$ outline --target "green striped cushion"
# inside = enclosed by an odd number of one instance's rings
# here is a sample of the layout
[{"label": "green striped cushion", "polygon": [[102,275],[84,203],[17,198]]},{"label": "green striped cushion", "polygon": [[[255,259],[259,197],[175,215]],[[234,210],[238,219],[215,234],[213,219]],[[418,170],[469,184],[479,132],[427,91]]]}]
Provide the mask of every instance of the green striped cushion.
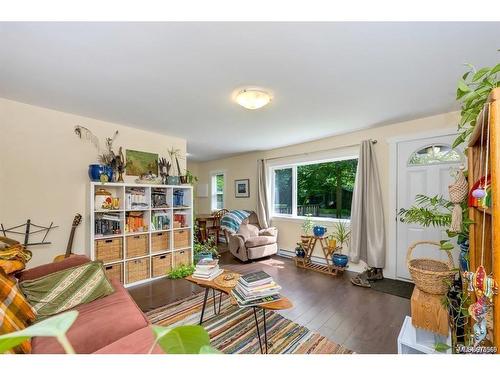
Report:
[{"label": "green striped cushion", "polygon": [[20,283],[20,287],[26,298],[37,313],[37,320],[41,320],[69,309],[81,304],[87,303],[113,293],[114,289],[107,278],[101,261],[93,261],[74,267],[55,272],[45,276],[36,279],[24,281]]}]

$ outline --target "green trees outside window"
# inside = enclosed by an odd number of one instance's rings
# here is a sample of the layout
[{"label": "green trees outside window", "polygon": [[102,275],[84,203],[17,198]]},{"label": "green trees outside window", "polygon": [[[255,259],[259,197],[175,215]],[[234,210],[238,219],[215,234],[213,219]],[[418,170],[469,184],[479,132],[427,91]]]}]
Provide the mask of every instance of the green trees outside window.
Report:
[{"label": "green trees outside window", "polygon": [[314,217],[323,217],[349,219],[351,214],[351,207],[353,191],[357,167],[357,159],[350,159],[336,161],[287,167],[274,170],[274,213],[293,215],[294,174],[293,170],[296,169],[296,216],[302,216],[310,215]]}]

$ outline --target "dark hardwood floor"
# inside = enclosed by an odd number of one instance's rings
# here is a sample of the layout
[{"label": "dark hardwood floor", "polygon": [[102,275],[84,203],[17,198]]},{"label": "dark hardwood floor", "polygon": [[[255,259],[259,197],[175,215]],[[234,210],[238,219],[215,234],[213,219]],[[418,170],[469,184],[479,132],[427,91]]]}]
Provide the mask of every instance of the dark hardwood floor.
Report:
[{"label": "dark hardwood floor", "polygon": [[[368,289],[353,286],[349,279],[354,274],[347,272],[337,278],[311,271],[297,268],[292,260],[277,256],[250,263],[241,263],[226,252],[221,255],[220,263],[224,268],[241,273],[263,270],[272,276],[283,288],[283,292],[294,304],[293,309],[280,311],[283,316],[320,333],[333,341],[359,353],[397,353],[397,337],[405,316],[410,314],[410,300]],[[130,293],[141,309],[145,312],[203,291],[185,280],[170,280],[166,278],[128,289]]]}]

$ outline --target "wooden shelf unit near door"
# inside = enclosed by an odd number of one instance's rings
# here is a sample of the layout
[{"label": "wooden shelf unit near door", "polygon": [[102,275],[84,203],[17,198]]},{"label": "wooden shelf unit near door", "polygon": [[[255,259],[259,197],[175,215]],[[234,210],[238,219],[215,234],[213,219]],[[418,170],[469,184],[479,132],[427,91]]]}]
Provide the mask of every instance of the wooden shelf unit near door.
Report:
[{"label": "wooden shelf unit near door", "polygon": [[[469,207],[469,217],[474,223],[470,225],[469,248],[470,270],[474,272],[481,263],[482,233],[484,224],[485,236],[484,250],[485,248],[484,266],[488,274],[492,273],[496,282],[500,284],[500,184],[498,180],[500,176],[500,88],[495,88],[490,94],[488,100],[490,110],[483,110],[478,117],[474,131],[471,135],[468,147],[468,173],[469,189],[472,189],[473,183],[483,176],[485,159],[489,158],[491,178],[492,209]],[[500,347],[500,297],[497,293],[493,299],[493,345]],[[490,138],[489,155],[486,155],[486,150],[488,117],[489,117],[489,132]],[[482,170],[480,170],[481,138],[483,138],[483,163]],[[483,224],[483,212],[485,219]],[[483,126],[483,115],[485,121]],[[483,131],[483,137],[480,136]]]},{"label": "wooden shelf unit near door", "polygon": [[[128,287],[166,276],[167,271],[182,264],[193,263],[193,240],[192,236],[193,220],[193,190],[191,185],[161,185],[118,183],[109,183],[91,182],[89,192],[89,210],[90,214],[88,244],[90,258],[103,260],[106,271],[110,276],[120,281]],[[95,220],[99,215],[112,212],[119,215],[121,232],[103,235],[96,235]],[[95,207],[95,192],[101,189],[107,190],[120,199],[120,208],[113,210],[104,210],[100,207]],[[126,214],[132,211],[144,212],[147,228],[140,232],[125,232]],[[126,197],[127,189],[144,189],[147,205],[137,208],[126,205]],[[170,218],[170,224],[168,228],[155,226],[155,215],[160,212]],[[179,228],[174,228],[173,215],[174,210],[181,211],[185,217],[185,227]],[[173,192],[178,190],[184,191],[184,199],[181,206],[174,208]],[[165,200],[158,208],[154,206],[153,194],[160,194],[163,189]]]}]

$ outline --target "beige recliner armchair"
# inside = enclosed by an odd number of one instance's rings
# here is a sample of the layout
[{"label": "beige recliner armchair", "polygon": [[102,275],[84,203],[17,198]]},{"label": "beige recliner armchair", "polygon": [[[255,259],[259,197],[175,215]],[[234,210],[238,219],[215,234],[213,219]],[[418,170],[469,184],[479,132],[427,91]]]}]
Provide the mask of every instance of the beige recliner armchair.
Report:
[{"label": "beige recliner armchair", "polygon": [[265,229],[261,229],[256,213],[254,211],[241,225],[237,233],[234,234],[227,232],[227,237],[229,240],[229,250],[234,256],[242,261],[252,260],[276,254],[278,250],[277,239],[278,230],[272,227]]}]

